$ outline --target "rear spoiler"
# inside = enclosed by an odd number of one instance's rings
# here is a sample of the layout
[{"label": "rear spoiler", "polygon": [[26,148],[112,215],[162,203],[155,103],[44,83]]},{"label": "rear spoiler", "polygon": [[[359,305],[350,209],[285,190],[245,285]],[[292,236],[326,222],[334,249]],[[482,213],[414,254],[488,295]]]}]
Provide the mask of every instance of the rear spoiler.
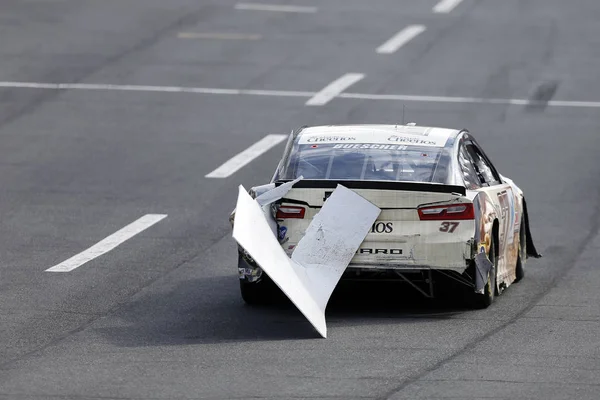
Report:
[{"label": "rear spoiler", "polygon": [[[356,180],[318,180],[302,179],[293,185],[293,188],[306,189],[312,188],[335,189],[339,183],[349,189],[367,189],[390,190],[412,191],[423,192],[446,193],[464,196],[466,195],[466,188],[463,186],[434,183],[412,182],[384,181],[364,180],[360,181]],[[276,187],[291,180],[279,180],[275,182]]]}]

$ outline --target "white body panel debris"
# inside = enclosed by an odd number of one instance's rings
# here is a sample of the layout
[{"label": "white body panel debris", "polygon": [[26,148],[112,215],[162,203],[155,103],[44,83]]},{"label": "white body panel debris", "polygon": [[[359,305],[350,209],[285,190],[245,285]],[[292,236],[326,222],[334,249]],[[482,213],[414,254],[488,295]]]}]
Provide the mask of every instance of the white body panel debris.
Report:
[{"label": "white body panel debris", "polygon": [[262,206],[268,205],[280,199],[287,194],[294,184],[303,179],[303,177],[301,176],[296,179],[281,185],[260,195],[255,200]]},{"label": "white body panel debris", "polygon": [[240,185],[234,225],[233,237],[302,313],[322,336],[326,337],[325,309],[328,301],[341,276],[380,213],[380,209],[352,191],[339,185],[319,212],[314,218],[290,259],[282,248],[272,231],[260,205]]}]

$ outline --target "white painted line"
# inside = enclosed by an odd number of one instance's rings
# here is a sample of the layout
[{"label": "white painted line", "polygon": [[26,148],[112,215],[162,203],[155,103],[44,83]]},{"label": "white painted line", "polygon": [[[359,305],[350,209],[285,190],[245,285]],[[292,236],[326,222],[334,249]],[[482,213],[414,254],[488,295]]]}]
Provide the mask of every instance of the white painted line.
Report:
[{"label": "white painted line", "polygon": [[391,54],[395,52],[404,45],[417,36],[426,30],[426,27],[422,25],[409,25],[395,35],[376,49],[376,52],[380,54]]},{"label": "white painted line", "polygon": [[262,39],[262,36],[257,34],[247,34],[225,33],[205,33],[185,32],[181,32],[176,36],[181,39],[211,39],[234,40],[258,40]]},{"label": "white painted line", "polygon": [[275,4],[251,3],[237,3],[234,9],[241,10],[266,11],[277,12],[309,13],[314,13],[317,11],[317,7],[302,6],[284,5]]},{"label": "white painted line", "polygon": [[365,74],[355,73],[347,73],[331,83],[317,93],[304,104],[308,106],[320,106],[324,105],[342,93],[347,88],[364,78]]},{"label": "white painted line", "polygon": [[463,1],[461,0],[441,0],[433,7],[432,11],[435,13],[449,13],[457,6]]},{"label": "white painted line", "polygon": [[122,243],[150,227],[168,216],[161,214],[147,214],[116,232],[84,251],[72,257],[65,261],[46,270],[48,272],[69,272],[94,259],[110,251]]},{"label": "white painted line", "polygon": [[[276,97],[287,97],[312,98],[322,92],[274,90],[234,89],[191,87],[165,86],[125,85],[103,84],[78,84],[22,82],[0,81],[0,88],[62,90],[82,90],[117,91],[172,93],[205,94],[230,95],[242,95]],[[585,108],[600,108],[600,101],[576,101],[554,100],[546,102],[536,102],[525,99],[510,99],[467,97],[433,96],[390,94],[341,93],[336,98],[350,99],[371,100],[406,101],[413,102],[448,103],[493,104],[506,105],[546,105],[550,107]]]},{"label": "white painted line", "polygon": [[316,92],[272,90],[232,89],[214,88],[188,87],[170,86],[127,85],[103,84],[80,84],[58,83],[13,82],[0,82],[0,88],[16,88],[39,89],[62,90],[98,90],[148,92],[186,93],[199,94],[219,94],[242,95],[270,96],[283,97],[312,97]]},{"label": "white painted line", "polygon": [[[339,95],[340,98],[354,99],[371,100],[409,101],[418,102],[447,103],[459,103],[482,104],[516,105],[527,105],[534,104],[536,103],[525,99],[501,99],[487,98],[465,97],[430,96],[406,95],[367,94],[353,93],[344,93]],[[600,102],[596,104],[600,108]]]},{"label": "white painted line", "polygon": [[287,135],[270,134],[265,137],[248,148],[227,161],[215,170],[205,176],[207,178],[225,178],[231,175],[270,149],[283,141],[287,139]]}]

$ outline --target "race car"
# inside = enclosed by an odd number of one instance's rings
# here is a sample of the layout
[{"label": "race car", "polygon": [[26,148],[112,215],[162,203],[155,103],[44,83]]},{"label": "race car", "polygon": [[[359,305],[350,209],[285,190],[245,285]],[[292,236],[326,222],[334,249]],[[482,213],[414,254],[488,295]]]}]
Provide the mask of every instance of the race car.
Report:
[{"label": "race car", "polygon": [[[337,186],[342,185],[358,194],[381,210],[341,277],[342,280],[359,280],[396,279],[430,298],[435,297],[440,285],[459,283],[473,308],[485,308],[507,287],[523,278],[525,261],[529,256],[540,257],[531,238],[526,202],[522,190],[511,180],[499,174],[487,155],[468,131],[424,126],[410,125],[339,125],[303,127],[290,134],[283,156],[270,183],[252,188],[249,193],[254,198],[284,184],[291,185],[284,195],[268,207],[277,226],[273,230],[285,252],[291,256],[314,218]],[[272,281],[242,247],[238,246],[238,270],[242,297],[247,304],[267,303],[274,294]],[[235,209],[230,219],[233,225]],[[349,213],[348,220],[357,217]]]}]

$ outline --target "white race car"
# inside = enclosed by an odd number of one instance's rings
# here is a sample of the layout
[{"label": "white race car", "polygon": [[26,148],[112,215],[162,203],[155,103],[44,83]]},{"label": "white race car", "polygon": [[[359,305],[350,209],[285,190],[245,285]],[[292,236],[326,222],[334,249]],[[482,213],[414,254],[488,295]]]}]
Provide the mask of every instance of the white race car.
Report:
[{"label": "white race car", "polygon": [[[469,131],[409,125],[357,125],[304,127],[290,134],[284,153],[270,184],[252,188],[249,193],[253,198],[299,178],[282,197],[270,205],[279,243],[290,257],[312,221],[336,187],[342,185],[381,209],[340,279],[398,279],[428,297],[434,297],[439,286],[451,282],[462,283],[473,307],[484,308],[491,304],[496,296],[511,284],[523,278],[525,261],[528,256],[540,257],[532,242],[523,192],[509,179],[499,174]],[[239,273],[242,297],[249,304],[268,302],[273,294],[273,282],[244,248],[239,246]],[[344,216],[350,220],[357,217],[350,212]]]}]

